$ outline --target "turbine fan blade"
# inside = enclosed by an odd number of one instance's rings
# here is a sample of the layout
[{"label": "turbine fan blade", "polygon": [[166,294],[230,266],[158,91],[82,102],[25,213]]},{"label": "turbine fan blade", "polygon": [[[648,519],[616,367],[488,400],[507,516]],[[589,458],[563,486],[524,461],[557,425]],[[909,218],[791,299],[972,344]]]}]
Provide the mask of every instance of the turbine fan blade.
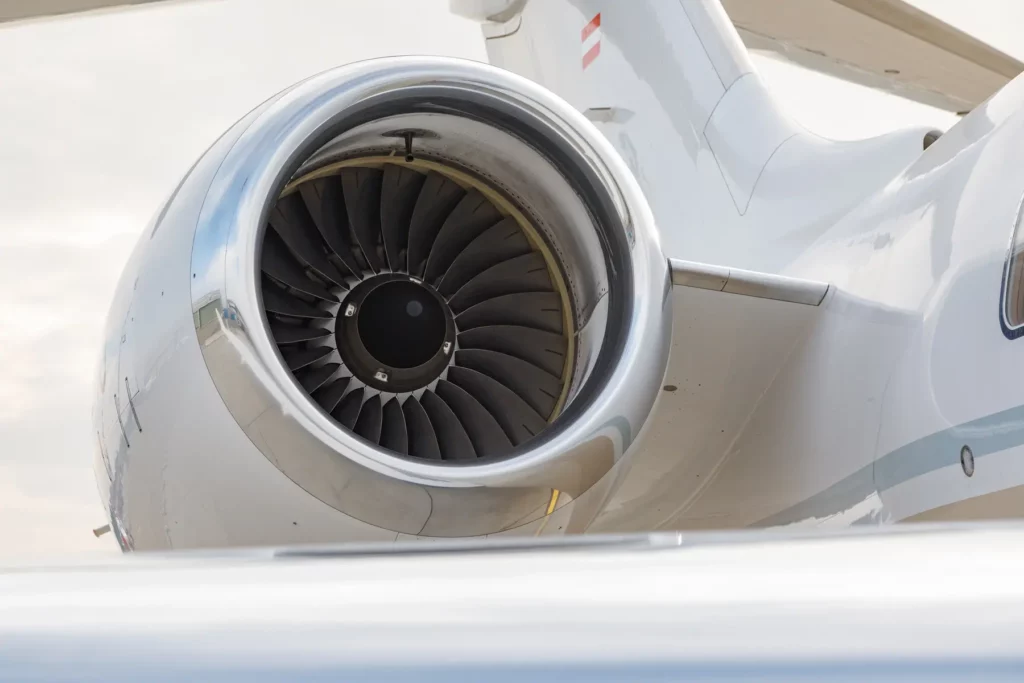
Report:
[{"label": "turbine fan blade", "polygon": [[460,288],[448,301],[454,312],[461,312],[473,305],[489,299],[509,294],[526,292],[551,291],[552,287],[544,259],[539,253],[532,252],[491,267],[478,275]]},{"label": "turbine fan blade", "polygon": [[429,172],[416,201],[410,222],[407,257],[408,273],[421,276],[429,253],[442,224],[464,195],[464,190],[451,180],[435,172]]},{"label": "turbine fan blade", "polygon": [[341,181],[350,224],[364,258],[371,269],[376,273],[381,272],[382,264],[378,250],[378,242],[381,237],[381,191],[382,173],[379,169],[365,168],[346,168],[341,171]]},{"label": "turbine fan blade", "polygon": [[264,285],[262,289],[264,308],[269,312],[299,318],[322,319],[329,319],[333,317],[331,313],[324,311],[291,296],[272,286]]},{"label": "turbine fan blade", "polygon": [[451,382],[440,380],[434,391],[451,409],[463,426],[478,456],[482,458],[499,457],[511,452],[513,445],[493,415],[478,401],[467,392]]},{"label": "turbine fan blade", "polygon": [[332,413],[335,419],[341,424],[349,429],[353,428],[361,411],[364,389],[360,387],[345,395]]},{"label": "turbine fan blade", "polygon": [[457,351],[455,358],[455,364],[484,374],[496,380],[513,391],[542,416],[551,416],[561,392],[561,382],[559,378],[530,363],[506,354],[488,350],[472,349]]},{"label": "turbine fan blade", "polygon": [[331,347],[324,346],[307,349],[293,350],[286,351],[282,353],[289,368],[294,371],[305,367],[329,355],[333,350]]},{"label": "turbine fan blade", "polygon": [[309,278],[303,270],[296,262],[279,236],[273,231],[267,231],[263,244],[263,250],[261,262],[261,268],[263,272],[278,281],[301,292],[326,301],[334,302],[338,301],[326,288]]},{"label": "turbine fan blade", "polygon": [[347,214],[340,180],[336,175],[301,185],[302,195],[316,227],[324,241],[344,265],[351,275],[357,277],[361,276],[362,268],[352,252],[346,240],[349,233]]},{"label": "turbine fan blade", "polygon": [[381,226],[385,248],[391,271],[406,271],[406,254],[411,217],[426,177],[418,172],[393,164],[388,164],[384,166],[380,203]]},{"label": "turbine fan blade", "polygon": [[300,382],[307,393],[312,393],[321,387],[341,366],[337,363],[329,363],[322,366],[305,370],[301,377]]},{"label": "turbine fan blade", "polygon": [[442,225],[427,259],[424,279],[428,282],[433,283],[443,276],[457,255],[461,252],[478,236],[501,219],[501,215],[493,204],[477,190],[471,190],[458,204]]},{"label": "turbine fan blade", "polygon": [[409,454],[415,457],[433,460],[441,460],[441,454],[435,433],[428,416],[421,404],[415,398],[411,397],[405,401],[402,407],[408,432]]},{"label": "turbine fan blade", "polygon": [[330,335],[331,331],[325,328],[300,326],[296,325],[287,325],[279,323],[271,323],[270,327],[272,336],[278,345],[300,343],[324,338]]},{"label": "turbine fan blade", "polygon": [[529,243],[513,219],[506,218],[476,237],[468,246],[457,255],[443,276],[438,288],[444,297],[450,296],[474,277],[489,268],[500,263],[532,252]]},{"label": "turbine fan blade", "polygon": [[335,409],[342,398],[351,380],[351,377],[342,377],[335,380],[331,383],[318,389],[313,395],[314,400],[322,407],[325,412],[330,413]]},{"label": "turbine fan blade", "polygon": [[458,335],[459,347],[463,349],[484,349],[501,352],[521,359],[539,367],[551,374],[560,377],[563,372],[568,343],[566,339],[558,334],[528,327],[509,325],[494,325],[466,330]]},{"label": "turbine fan blade", "polygon": [[422,395],[421,403],[430,420],[436,435],[442,459],[447,460],[472,460],[476,458],[476,453],[471,441],[462,424],[449,406],[432,392],[428,391]]},{"label": "turbine fan blade", "polygon": [[360,411],[358,418],[354,427],[354,431],[365,439],[374,443],[379,443],[381,434],[382,418],[382,408],[379,393],[368,399],[363,405]]},{"label": "turbine fan blade", "polygon": [[380,446],[403,455],[409,455],[408,437],[405,417],[401,405],[396,398],[392,398],[383,406],[383,420]]},{"label": "turbine fan blade", "polygon": [[496,380],[474,370],[454,365],[448,372],[448,381],[462,388],[486,408],[495,418],[514,445],[519,445],[541,431],[546,426],[546,420],[513,391]]},{"label": "turbine fan blade", "polygon": [[561,301],[555,292],[530,292],[506,295],[489,299],[467,309],[457,316],[456,321],[459,329],[466,330],[484,326],[501,325],[512,325],[529,327],[561,334],[563,327]]},{"label": "turbine fan blade", "polygon": [[300,195],[294,192],[279,199],[275,208],[270,214],[270,225],[294,253],[321,277],[340,286],[346,286],[344,278],[328,260],[324,251],[312,220]]}]

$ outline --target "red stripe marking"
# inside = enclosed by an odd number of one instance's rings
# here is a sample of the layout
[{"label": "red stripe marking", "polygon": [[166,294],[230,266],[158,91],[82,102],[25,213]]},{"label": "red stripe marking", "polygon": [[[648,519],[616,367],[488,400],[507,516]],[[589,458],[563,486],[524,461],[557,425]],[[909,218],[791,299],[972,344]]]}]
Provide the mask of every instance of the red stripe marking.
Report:
[{"label": "red stripe marking", "polygon": [[601,42],[598,42],[584,54],[582,60],[582,68],[585,69],[600,55]]},{"label": "red stripe marking", "polygon": [[601,23],[601,14],[597,13],[594,17],[582,30],[581,35],[581,42],[585,41],[592,33],[600,27]]}]

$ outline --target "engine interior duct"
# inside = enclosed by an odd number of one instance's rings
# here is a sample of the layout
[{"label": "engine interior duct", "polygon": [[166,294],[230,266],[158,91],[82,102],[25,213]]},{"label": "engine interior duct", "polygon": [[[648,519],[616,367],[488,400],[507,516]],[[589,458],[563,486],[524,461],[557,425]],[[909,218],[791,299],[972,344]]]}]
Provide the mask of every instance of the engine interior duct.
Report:
[{"label": "engine interior duct", "polygon": [[572,374],[575,318],[562,266],[523,210],[492,184],[463,169],[412,155],[357,157],[322,167],[291,182],[271,211],[262,246],[263,300],[271,333],[287,366],[305,391],[340,426],[396,455],[435,461],[465,462],[504,457],[546,429],[563,407]]}]

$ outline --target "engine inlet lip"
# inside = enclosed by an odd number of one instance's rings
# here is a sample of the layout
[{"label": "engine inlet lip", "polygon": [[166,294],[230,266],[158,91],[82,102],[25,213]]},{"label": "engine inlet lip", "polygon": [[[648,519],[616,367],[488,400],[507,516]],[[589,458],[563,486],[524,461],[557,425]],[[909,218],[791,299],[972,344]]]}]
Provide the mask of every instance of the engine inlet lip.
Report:
[{"label": "engine inlet lip", "polygon": [[[566,426],[579,419],[603,391],[626,345],[636,299],[634,276],[637,216],[631,215],[621,196],[611,196],[596,190],[602,181],[611,182],[615,191],[622,192],[624,188],[589,164],[576,163],[581,150],[557,128],[565,121],[552,121],[537,126],[536,115],[553,113],[526,110],[505,92],[488,92],[434,81],[429,84],[417,83],[371,95],[355,103],[346,111],[330,119],[293,152],[279,174],[263,209],[257,235],[261,241],[267,213],[275,201],[310,157],[334,138],[363,124],[401,114],[428,113],[455,115],[497,126],[525,142],[554,165],[592,209],[592,218],[606,244],[604,253],[610,278],[615,282],[606,294],[608,302],[608,322],[599,358],[580,391],[543,433],[502,460],[514,460],[521,450],[532,450],[558,436]],[[430,467],[483,469],[487,462],[470,464],[442,463]],[[400,61],[402,57],[370,61]],[[636,192],[646,209],[646,203],[636,187]],[[528,124],[523,122],[523,113],[527,113]],[[666,264],[664,282],[668,281]],[[625,440],[632,441],[632,433]]]},{"label": "engine inlet lip", "polygon": [[[324,457],[335,456],[332,467],[348,462],[387,476],[389,487],[412,483],[426,487],[545,486],[538,478],[552,462],[590,457],[589,443],[610,456],[599,467],[583,466],[589,480],[603,475],[631,445],[653,404],[667,360],[666,289],[668,264],[661,253],[649,208],[637,184],[609,144],[578,112],[529,81],[484,65],[449,59],[415,57],[377,60],[329,71],[281,94],[244,122],[234,144],[215,173],[198,221],[193,251],[193,272],[212,273],[193,284],[193,310],[212,298],[238,310],[237,321],[223,327],[247,375],[217,365],[225,362],[204,351],[208,367],[225,403],[243,429],[252,422],[231,397],[244,391],[226,383],[248,381],[252,390],[283,408],[289,436],[298,440],[295,450],[325,448]],[[338,433],[315,407],[308,405],[293,378],[286,372],[264,321],[256,267],[269,207],[303,162],[331,139],[363,123],[408,112],[432,112],[478,119],[520,138],[551,161],[578,190],[606,247],[607,268],[612,285],[606,296],[607,339],[576,400],[525,452],[500,462],[463,466],[449,466],[405,461],[363,449],[358,438]],[[397,524],[376,519],[385,513],[353,510],[353,503],[332,500],[329,505],[394,530]],[[215,249],[222,249],[224,267],[218,276]]]}]

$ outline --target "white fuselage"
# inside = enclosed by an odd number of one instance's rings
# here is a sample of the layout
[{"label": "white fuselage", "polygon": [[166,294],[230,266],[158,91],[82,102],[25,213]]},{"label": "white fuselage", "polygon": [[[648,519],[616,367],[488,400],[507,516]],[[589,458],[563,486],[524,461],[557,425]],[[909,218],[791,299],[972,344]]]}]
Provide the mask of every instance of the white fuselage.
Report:
[{"label": "white fuselage", "polygon": [[[926,149],[924,127],[857,142],[833,142],[814,136],[786,116],[757,75],[728,17],[715,1],[455,0],[454,9],[508,8],[501,21],[484,24],[490,60],[553,91],[484,65],[417,58],[368,62],[325,73],[271,99],[228,131],[194,167],[141,238],[112,303],[98,385],[96,475],[122,548],[150,549],[411,539],[479,535],[524,535],[1012,517],[1024,515],[1024,385],[1017,380],[1024,344],[1004,308],[1004,285],[1011,260],[1024,183],[1017,152],[1024,137],[1024,81],[1017,79]],[[643,294],[627,297],[629,339],[598,402],[603,418],[551,421],[560,440],[541,438],[513,459],[470,469],[412,465],[355,438],[302,396],[295,379],[283,374],[277,349],[263,354],[244,333],[268,334],[255,287],[257,217],[286,161],[323,126],[371,75],[435,86],[442,73],[464,74],[470,90],[501,92],[553,118],[585,163],[599,162],[603,187],[629,200],[616,209],[623,227],[617,244]],[[511,515],[501,496],[529,490],[531,514],[477,529],[467,522]],[[406,489],[406,467],[416,467],[416,499],[381,493]],[[286,148],[279,134],[259,137],[257,131],[298,126]],[[241,278],[232,290],[213,287],[230,272]],[[489,136],[473,133],[471,151],[484,149]],[[525,179],[553,171],[542,158]],[[610,315],[597,304],[591,320]],[[223,236],[243,238],[244,251]]]},{"label": "white fuselage", "polygon": [[[1018,79],[923,151],[924,129],[898,132],[872,140],[842,143],[820,139],[788,119],[765,89],[725,13],[716,2],[558,0],[527,3],[520,17],[485,30],[492,62],[536,79],[589,115],[626,159],[650,200],[667,256],[827,282],[830,293],[818,308],[677,286],[673,351],[663,393],[647,445],[597,525],[597,529],[726,527],[832,521],[841,524],[905,520],[1019,516],[1024,510],[1024,393],[1017,371],[1024,357],[1024,343],[1004,336],[1000,321],[1002,280],[1024,185],[1017,152],[1024,137],[1024,82]],[[976,466],[970,478],[960,460],[965,445]]]}]

